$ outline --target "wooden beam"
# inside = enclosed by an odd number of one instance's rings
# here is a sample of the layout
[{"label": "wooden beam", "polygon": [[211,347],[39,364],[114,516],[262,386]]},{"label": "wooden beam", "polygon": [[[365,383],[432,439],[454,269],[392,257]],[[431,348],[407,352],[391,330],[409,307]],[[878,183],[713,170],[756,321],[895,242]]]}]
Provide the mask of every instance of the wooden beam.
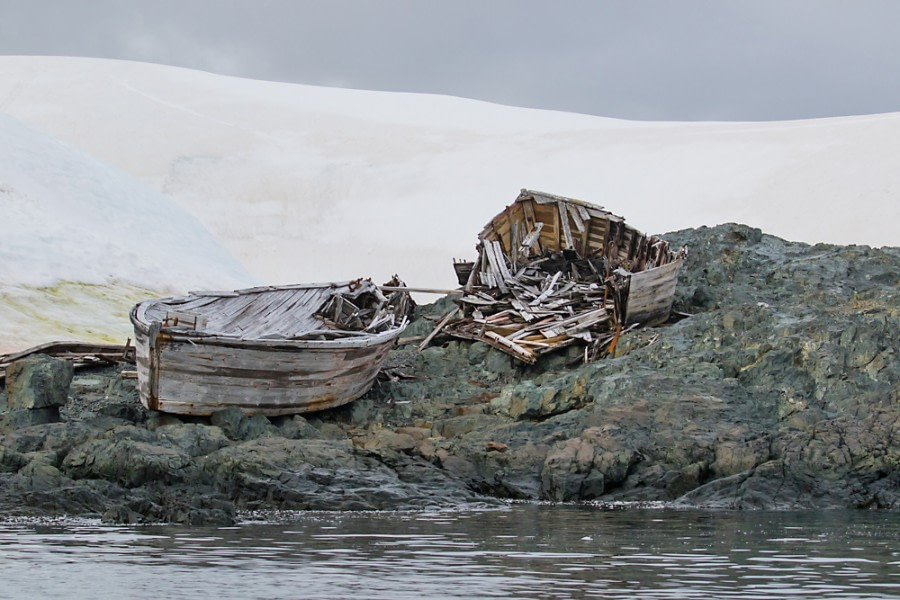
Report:
[{"label": "wooden beam", "polygon": [[446,314],[442,320],[438,323],[428,336],[422,341],[418,347],[419,352],[420,351],[424,350],[432,340],[447,324],[455,315],[459,313],[459,308],[456,308]]},{"label": "wooden beam", "polygon": [[395,291],[403,291],[421,293],[453,295],[462,295],[466,293],[463,289],[450,289],[430,288],[426,288],[403,286],[377,286],[382,291],[390,292]]},{"label": "wooden beam", "polygon": [[559,202],[557,205],[559,222],[561,225],[565,243],[567,248],[574,249],[575,247],[570,225],[568,211],[564,202]]}]

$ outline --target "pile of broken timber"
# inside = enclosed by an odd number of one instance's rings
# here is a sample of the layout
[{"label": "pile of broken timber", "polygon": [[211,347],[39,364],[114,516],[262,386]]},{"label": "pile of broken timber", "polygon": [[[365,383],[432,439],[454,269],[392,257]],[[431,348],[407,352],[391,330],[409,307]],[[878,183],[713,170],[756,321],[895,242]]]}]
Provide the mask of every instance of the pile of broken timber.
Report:
[{"label": "pile of broken timber", "polygon": [[82,368],[135,362],[135,351],[129,340],[125,345],[94,344],[81,342],[52,342],[33,347],[19,352],[0,355],[0,382],[4,381],[6,376],[6,367],[14,362],[36,354],[43,354],[58,358],[69,360],[76,370]]},{"label": "pile of broken timber", "polygon": [[[611,294],[598,268],[604,265],[584,260],[566,260],[562,253],[545,252],[544,256],[528,262],[518,268],[515,273],[510,271],[507,258],[497,242],[485,241],[475,267],[481,279],[489,284],[484,286],[466,285],[467,292],[457,300],[460,308],[445,320],[445,331],[456,337],[483,341],[529,364],[535,363],[540,355],[562,348],[580,340],[586,343],[585,360],[593,360],[605,352],[621,330],[622,316],[614,299],[621,296],[621,291]],[[548,263],[560,268],[551,272],[544,269]],[[461,314],[462,318],[455,321],[451,319]]]},{"label": "pile of broken timber", "polygon": [[[361,293],[334,294],[313,315],[322,322],[324,327],[316,333],[337,337],[379,333],[398,326],[403,320],[408,320],[416,305],[408,293],[406,284],[395,275],[390,281],[381,286],[364,286],[370,289]],[[381,287],[391,291],[382,292]],[[362,288],[362,280],[357,280]]]},{"label": "pile of broken timber", "polygon": [[515,201],[487,223],[478,237],[478,258],[473,262],[454,260],[454,268],[464,292],[456,314],[448,315],[437,327],[456,337],[481,340],[525,362],[534,363],[540,355],[583,340],[586,362],[613,352],[619,335],[631,326],[660,324],[668,320],[684,251],[672,252],[665,240],[644,234],[625,223],[624,219],[587,202],[523,188]]}]

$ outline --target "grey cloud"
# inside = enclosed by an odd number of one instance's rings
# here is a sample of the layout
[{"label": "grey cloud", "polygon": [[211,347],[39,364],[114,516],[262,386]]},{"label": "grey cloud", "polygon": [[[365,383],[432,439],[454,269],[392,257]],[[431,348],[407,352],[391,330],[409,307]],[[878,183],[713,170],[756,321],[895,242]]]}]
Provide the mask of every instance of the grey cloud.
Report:
[{"label": "grey cloud", "polygon": [[900,38],[893,31],[900,20],[900,3],[890,1],[766,0],[751,2],[645,0],[632,2],[511,0],[435,2],[416,0],[353,1],[233,0],[99,0],[80,2],[57,0],[0,0],[0,53],[83,55],[150,61],[255,78],[381,90],[443,93],[509,104],[630,118],[655,119],[779,119],[900,111]]}]

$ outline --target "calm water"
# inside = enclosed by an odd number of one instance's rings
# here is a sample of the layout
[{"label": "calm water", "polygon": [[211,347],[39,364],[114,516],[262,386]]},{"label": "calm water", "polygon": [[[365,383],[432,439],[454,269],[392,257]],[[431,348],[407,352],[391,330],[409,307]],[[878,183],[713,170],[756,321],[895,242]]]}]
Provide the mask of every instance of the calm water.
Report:
[{"label": "calm water", "polygon": [[612,510],[593,507],[516,505],[499,511],[420,514],[302,514],[280,524],[250,521],[230,528],[189,528],[170,526],[110,527],[89,523],[42,524],[0,523],[0,598],[351,598],[355,599],[446,598],[900,598],[900,513],[867,512],[710,512],[645,509]]}]

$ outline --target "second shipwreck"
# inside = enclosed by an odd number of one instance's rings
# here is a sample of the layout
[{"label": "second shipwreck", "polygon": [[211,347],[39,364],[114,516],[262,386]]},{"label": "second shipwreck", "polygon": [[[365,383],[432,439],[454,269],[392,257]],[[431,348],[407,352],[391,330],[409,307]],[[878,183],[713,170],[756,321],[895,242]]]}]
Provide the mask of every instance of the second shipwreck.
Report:
[{"label": "second shipwreck", "polygon": [[531,365],[542,355],[580,341],[585,344],[584,360],[588,362],[613,351],[620,333],[634,327],[660,324],[669,318],[678,277],[687,249],[672,250],[664,239],[647,235],[624,223],[624,219],[590,203],[546,193],[523,189],[513,204],[492,219],[478,236],[476,261],[454,261],[459,284],[463,286],[457,309],[446,316],[435,328],[456,337],[483,341]]}]

